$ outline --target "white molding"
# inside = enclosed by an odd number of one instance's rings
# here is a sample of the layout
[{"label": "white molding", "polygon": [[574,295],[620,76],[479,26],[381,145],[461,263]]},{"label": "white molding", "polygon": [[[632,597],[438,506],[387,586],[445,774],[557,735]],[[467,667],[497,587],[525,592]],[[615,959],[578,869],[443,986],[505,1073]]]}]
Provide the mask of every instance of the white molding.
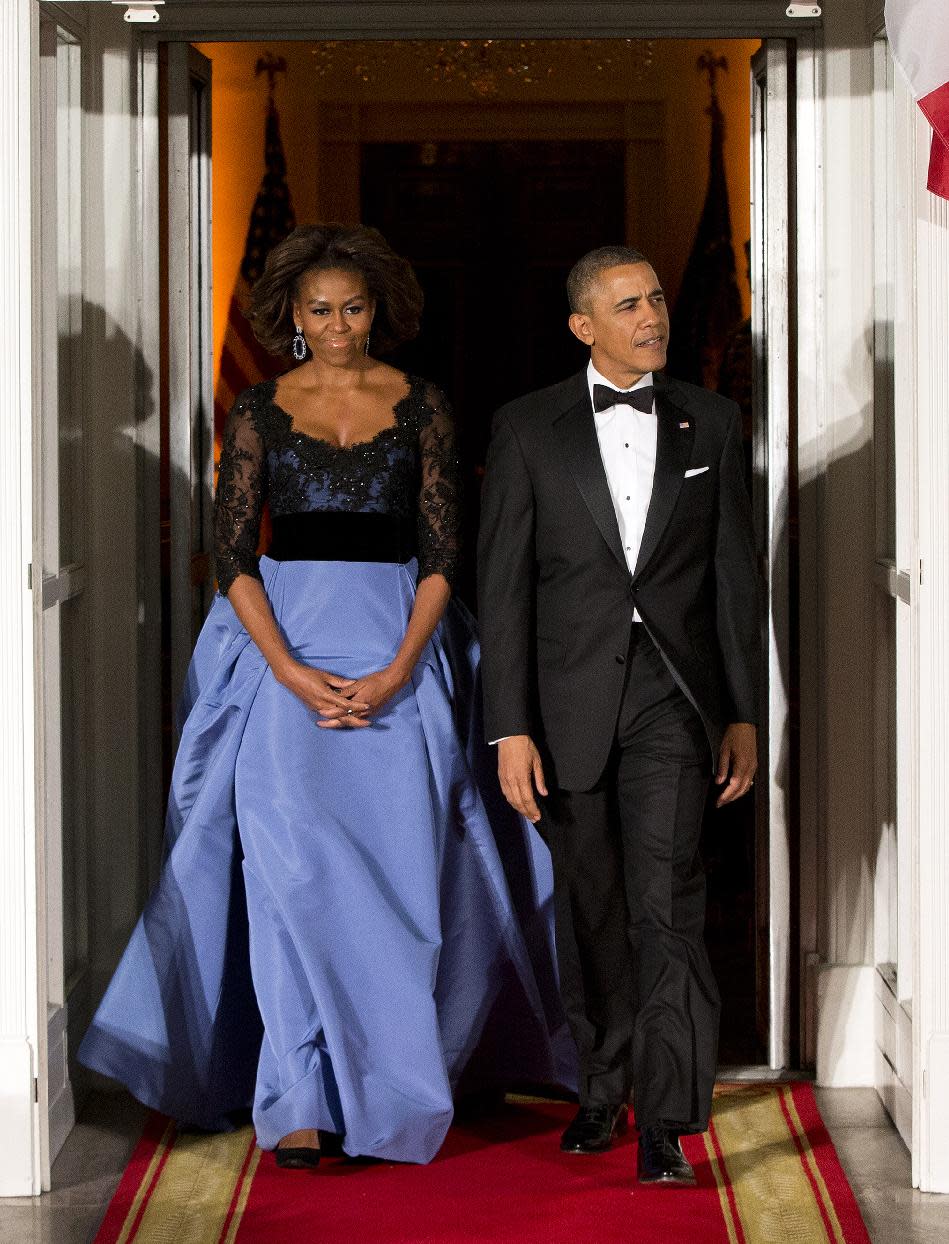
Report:
[{"label": "white molding", "polygon": [[376,0],[279,3],[272,0],[219,0],[211,3],[171,2],[164,5],[158,26],[148,28],[160,39],[187,37],[195,40],[267,38],[306,39],[516,37],[704,37],[708,38],[772,36],[795,37],[798,32],[820,26],[820,20],[788,19],[784,0],[731,0],[727,2],[606,3],[592,4],[587,0],[529,0],[515,5],[503,0],[475,4],[461,0],[418,0],[410,4]]},{"label": "white molding", "polygon": [[47,1077],[46,1094],[49,1118],[49,1165],[54,1162],[75,1122],[76,1115],[74,1093],[69,1073],[67,1036],[68,1020],[68,1008],[64,1006],[51,1006],[48,1013],[47,1036]]},{"label": "white molding", "polygon": [[876,1057],[876,1088],[882,1102],[906,1147],[912,1153],[912,1122],[913,1108],[912,1093],[898,1077],[893,1066],[885,1056],[881,1048],[877,1046]]},{"label": "white molding", "polygon": [[885,971],[878,967],[875,985],[876,1004],[875,1008],[876,1058],[875,1082],[878,1093],[908,1148],[912,1149],[913,1040],[911,1012],[900,1003],[895,993],[895,970]]},{"label": "white molding", "polygon": [[37,45],[37,7],[28,0],[9,0],[0,7],[0,167],[6,172],[0,197],[0,284],[6,293],[0,304],[0,701],[10,724],[0,751],[0,966],[0,1195],[29,1195],[39,1190],[38,1116],[33,1096],[33,1078],[40,1035],[38,997],[45,969],[37,954],[37,893],[34,764],[33,603],[27,587],[27,568],[32,559],[32,500],[35,307],[32,294],[34,275],[32,110],[36,101],[34,65]]},{"label": "white molding", "polygon": [[872,688],[874,525],[872,454],[873,417],[872,110],[872,45],[864,33],[861,15],[828,5],[824,59],[824,262],[823,295],[826,301],[820,379],[828,403],[815,478],[801,480],[802,491],[816,489],[819,504],[821,708],[818,743],[821,770],[820,955],[829,966],[873,964],[873,876],[868,862],[875,859]]},{"label": "white molding", "polygon": [[768,718],[761,735],[758,798],[758,821],[767,825],[766,851],[757,857],[767,865],[769,992],[768,1063],[774,1069],[790,1063],[790,902],[789,747],[789,681],[786,657],[789,641],[788,515],[789,457],[792,397],[790,343],[790,171],[789,130],[790,86],[788,42],[767,39],[751,63],[751,219],[753,294],[751,325],[754,345],[754,509],[760,536],[764,541],[765,637],[763,683],[768,689]]},{"label": "white molding", "polygon": [[36,1167],[36,1113],[33,1088],[35,1079],[34,1045],[25,1037],[0,1036],[0,1197],[33,1195],[40,1190]]},{"label": "white molding", "polygon": [[136,468],[139,638],[138,643],[138,762],[141,851],[145,860],[149,888],[157,881],[161,865],[163,805],[161,714],[161,637],[160,510],[159,481],[154,464],[160,460],[161,345],[160,218],[159,50],[154,38],[145,38],[139,60],[138,173],[137,191],[141,208],[141,267],[137,275],[141,295],[138,332],[136,342],[139,360],[136,412]]},{"label": "white molding", "polygon": [[835,965],[819,969],[818,981],[817,1083],[823,1087],[872,1087],[875,1083],[876,1057],[877,1046],[874,1037],[874,1025],[876,1010],[876,969],[869,965]]},{"label": "white molding", "polygon": [[949,424],[946,419],[946,394],[949,378],[949,205],[924,189],[930,142],[929,126],[916,112],[916,297],[919,549],[923,569],[919,591],[919,829],[915,863],[916,873],[913,1011],[915,1048],[914,1093],[914,1172],[922,1191],[949,1192],[949,1144],[945,1133],[949,1116],[949,839],[945,825],[949,794],[949,720],[945,711],[949,689],[949,495],[945,486],[949,468]]},{"label": "white molding", "polygon": [[822,619],[822,566],[821,524],[824,474],[826,469],[825,282],[823,173],[824,153],[823,62],[820,33],[808,33],[798,41],[796,71],[796,188],[797,264],[796,336],[798,523],[798,647],[809,659],[799,661],[799,782],[798,795],[799,907],[798,912],[801,1013],[799,1036],[801,1065],[813,1067],[816,1062],[817,969],[820,946],[819,916],[822,893],[821,844],[823,798],[820,747],[822,740],[822,673],[827,664]]}]

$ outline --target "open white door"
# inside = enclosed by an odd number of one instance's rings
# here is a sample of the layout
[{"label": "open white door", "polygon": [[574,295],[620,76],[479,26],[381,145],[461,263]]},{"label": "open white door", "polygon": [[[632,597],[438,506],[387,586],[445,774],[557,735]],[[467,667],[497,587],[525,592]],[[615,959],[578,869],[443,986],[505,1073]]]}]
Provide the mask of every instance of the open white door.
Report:
[{"label": "open white door", "polygon": [[760,734],[760,768],[757,789],[758,848],[757,852],[759,987],[768,982],[767,1048],[769,1065],[776,1070],[791,1065],[791,797],[790,730],[789,450],[792,430],[791,342],[791,238],[792,146],[789,140],[789,118],[793,116],[791,50],[786,40],[765,40],[752,65],[752,330],[754,350],[754,476],[753,499],[764,593],[763,698]]},{"label": "open white door", "polygon": [[40,238],[41,408],[35,456],[35,554],[33,577],[38,673],[38,818],[43,834],[41,899],[45,906],[45,955],[46,1029],[41,1035],[36,1093],[39,1106],[41,1186],[49,1187],[50,1166],[74,1122],[74,1104],[67,1063],[69,1009],[83,1010],[89,975],[87,915],[87,713],[86,522],[84,508],[85,417],[82,372],[83,347],[82,160],[83,141],[82,44],[74,34],[45,17],[40,24]]},{"label": "open white door", "polygon": [[167,424],[163,435],[162,456],[167,475],[167,526],[161,535],[168,551],[165,605],[170,611],[170,683],[166,691],[172,703],[179,697],[194,644],[211,599],[213,452],[213,348],[211,264],[211,62],[187,43],[163,44],[165,90],[163,124],[167,156],[166,200],[162,223],[168,239],[161,252],[167,257]]}]

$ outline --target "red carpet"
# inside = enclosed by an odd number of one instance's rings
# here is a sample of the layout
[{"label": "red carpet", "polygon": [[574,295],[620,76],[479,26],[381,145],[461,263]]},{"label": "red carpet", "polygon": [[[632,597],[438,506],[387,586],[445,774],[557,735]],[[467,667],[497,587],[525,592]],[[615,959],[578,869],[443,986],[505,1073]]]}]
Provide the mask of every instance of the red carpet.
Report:
[{"label": "red carpet", "polygon": [[709,1134],[684,1139],[685,1154],[695,1167],[699,1185],[693,1190],[641,1189],[634,1184],[635,1146],[632,1131],[608,1154],[589,1158],[560,1154],[557,1139],[574,1106],[513,1097],[492,1116],[455,1125],[439,1157],[427,1168],[326,1157],[317,1172],[278,1171],[271,1156],[256,1149],[250,1129],[224,1136],[178,1135],[169,1121],[153,1116],[113,1199],[94,1244],[445,1244],[450,1241],[481,1241],[500,1244],[627,1244],[631,1241],[706,1241],[710,1244],[819,1244],[868,1244],[869,1238],[808,1085],[720,1085]]}]

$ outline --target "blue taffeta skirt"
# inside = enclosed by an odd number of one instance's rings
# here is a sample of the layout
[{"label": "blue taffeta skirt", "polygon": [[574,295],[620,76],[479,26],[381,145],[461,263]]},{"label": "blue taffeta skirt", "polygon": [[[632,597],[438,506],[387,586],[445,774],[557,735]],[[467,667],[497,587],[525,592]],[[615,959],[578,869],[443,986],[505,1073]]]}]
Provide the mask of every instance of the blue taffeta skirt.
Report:
[{"label": "blue taffeta skirt", "polygon": [[[170,792],[167,857],[160,879],[78,1053],[81,1062],[122,1082],[144,1103],[201,1128],[220,1129],[251,1102],[259,1144],[269,1149],[292,1130],[314,1126],[344,1135],[347,1153],[418,1162],[431,1160],[447,1133],[457,1089],[523,1082],[573,1085],[576,1057],[559,1001],[553,947],[552,878],[549,854],[534,830],[506,806],[497,788],[493,754],[482,742],[478,685],[478,648],[470,616],[454,601],[404,688],[364,730],[320,730],[315,715],[275,680],[226,599],[217,596],[197,643],[184,696],[185,719]],[[263,560],[264,585],[288,645],[298,659],[343,676],[359,677],[391,661],[405,632],[415,595],[416,564]]]}]

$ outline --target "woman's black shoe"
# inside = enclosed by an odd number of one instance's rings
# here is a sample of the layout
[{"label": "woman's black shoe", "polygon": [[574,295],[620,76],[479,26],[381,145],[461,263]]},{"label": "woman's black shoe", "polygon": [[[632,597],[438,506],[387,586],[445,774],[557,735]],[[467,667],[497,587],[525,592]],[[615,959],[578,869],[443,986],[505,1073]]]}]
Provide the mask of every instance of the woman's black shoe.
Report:
[{"label": "woman's black shoe", "polygon": [[286,1169],[313,1169],[319,1165],[321,1153],[320,1149],[315,1147],[278,1147],[275,1151],[276,1166]]}]

